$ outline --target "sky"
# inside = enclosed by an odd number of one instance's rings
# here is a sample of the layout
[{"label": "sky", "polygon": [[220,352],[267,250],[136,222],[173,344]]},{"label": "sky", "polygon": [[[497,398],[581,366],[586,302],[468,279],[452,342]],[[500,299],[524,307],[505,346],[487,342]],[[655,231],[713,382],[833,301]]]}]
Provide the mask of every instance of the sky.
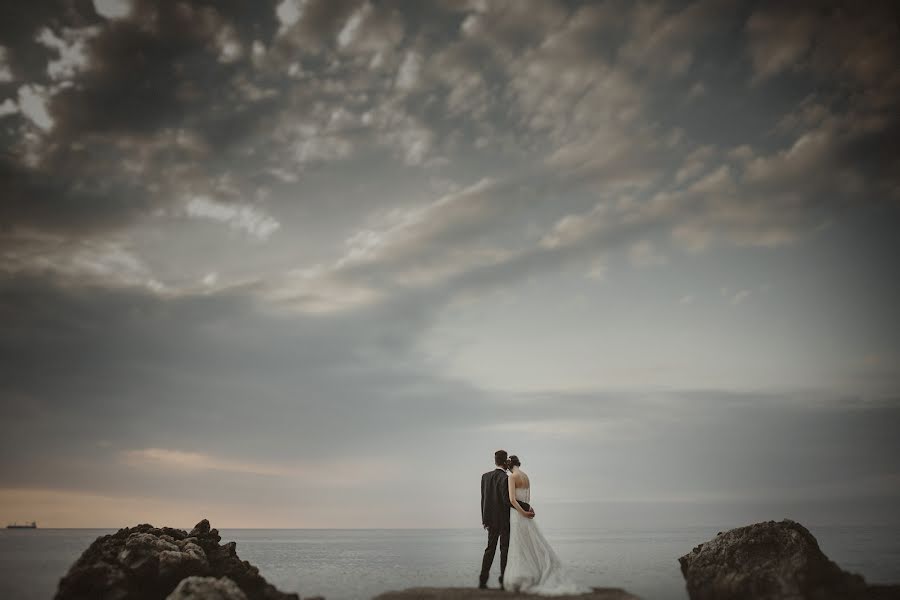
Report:
[{"label": "sky", "polygon": [[805,523],[900,522],[900,283],[894,259],[900,255],[900,19],[892,2],[666,2],[297,0],[253,1],[47,0],[6,6],[0,32],[0,519],[57,527],[189,526],[205,517],[218,527],[480,527],[477,483],[499,447],[519,456],[534,485],[532,498],[546,528],[710,523],[725,527],[790,516]]}]

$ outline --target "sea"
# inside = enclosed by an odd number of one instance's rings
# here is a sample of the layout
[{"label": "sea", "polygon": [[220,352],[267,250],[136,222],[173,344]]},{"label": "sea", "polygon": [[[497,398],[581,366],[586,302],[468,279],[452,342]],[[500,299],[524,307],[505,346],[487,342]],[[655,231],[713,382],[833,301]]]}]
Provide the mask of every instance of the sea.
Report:
[{"label": "sea", "polygon": [[[238,556],[256,565],[268,581],[283,591],[295,591],[303,597],[320,595],[329,600],[367,599],[385,591],[418,586],[475,586],[487,534],[479,529],[221,529],[223,541],[237,541]],[[714,527],[682,527],[666,529],[548,529],[543,531],[577,582],[599,587],[620,587],[647,600],[683,600],[687,598],[677,558],[717,533]],[[0,530],[0,599],[42,600],[52,598],[59,579],[94,539],[115,530],[71,529]],[[825,554],[846,570],[860,573],[871,583],[900,583],[900,527],[849,526],[822,526],[811,528]],[[496,586],[500,557],[496,558],[489,585]]]}]

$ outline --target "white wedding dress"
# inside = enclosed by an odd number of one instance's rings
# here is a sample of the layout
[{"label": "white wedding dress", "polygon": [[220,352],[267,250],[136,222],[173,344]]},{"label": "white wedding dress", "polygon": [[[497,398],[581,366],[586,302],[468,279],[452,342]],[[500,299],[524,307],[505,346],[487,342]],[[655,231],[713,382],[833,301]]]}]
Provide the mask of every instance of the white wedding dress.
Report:
[{"label": "white wedding dress", "polygon": [[[514,507],[510,511],[510,543],[503,583],[506,590],[523,592],[542,595],[556,595],[579,594],[591,592],[591,588],[577,584],[569,578],[559,558],[539,529],[535,520],[524,517]],[[516,500],[530,502],[530,487],[515,489]]]}]

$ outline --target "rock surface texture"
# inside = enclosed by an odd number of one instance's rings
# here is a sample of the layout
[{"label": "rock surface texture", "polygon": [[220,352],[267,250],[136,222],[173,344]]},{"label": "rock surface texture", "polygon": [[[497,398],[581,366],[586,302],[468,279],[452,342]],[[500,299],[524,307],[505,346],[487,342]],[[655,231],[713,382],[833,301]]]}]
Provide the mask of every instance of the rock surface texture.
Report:
[{"label": "rock surface texture", "polygon": [[[513,593],[497,589],[482,590],[475,588],[413,588],[401,591],[389,592],[376,596],[374,600],[513,600],[536,599],[542,597],[532,595]],[[578,595],[554,596],[554,600],[640,600],[639,598],[620,589],[610,588],[594,588],[593,593]]]},{"label": "rock surface texture", "polygon": [[714,539],[699,545],[679,560],[691,600],[865,600],[900,598],[900,586],[868,586],[861,576],[843,571],[821,551],[815,538],[805,527],[791,520],[761,522],[718,534]]},{"label": "rock surface texture", "polygon": [[166,600],[247,600],[247,597],[239,587],[227,577],[220,578],[191,576],[184,579],[178,584],[173,592],[167,596]]},{"label": "rock surface texture", "polygon": [[114,534],[100,537],[91,544],[60,581],[55,600],[164,600],[168,598],[175,600],[299,600],[299,595],[282,593],[265,581],[255,566],[238,558],[234,541],[220,546],[221,537],[205,518],[189,532],[168,527],[158,528],[145,524],[123,529]]}]

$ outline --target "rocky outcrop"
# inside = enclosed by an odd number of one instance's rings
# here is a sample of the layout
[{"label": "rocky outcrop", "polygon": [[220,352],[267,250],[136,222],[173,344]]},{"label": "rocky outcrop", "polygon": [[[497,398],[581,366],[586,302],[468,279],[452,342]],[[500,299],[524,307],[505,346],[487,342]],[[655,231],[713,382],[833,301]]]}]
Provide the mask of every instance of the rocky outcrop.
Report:
[{"label": "rocky outcrop", "polygon": [[243,592],[235,583],[226,577],[221,578],[192,576],[184,579],[178,584],[173,592],[167,596],[166,600],[247,600],[247,596]]},{"label": "rocky outcrop", "polygon": [[[475,588],[412,588],[402,591],[388,592],[375,597],[373,600],[524,600],[541,598],[538,596],[508,592],[497,589],[482,590]],[[592,593],[577,595],[555,596],[554,600],[640,600],[639,598],[617,588],[594,588]]]},{"label": "rocky outcrop", "polygon": [[679,559],[690,600],[864,600],[900,598],[900,586],[867,586],[862,576],[843,571],[821,551],[815,538],[805,527],[791,520],[763,522],[717,534],[715,538],[699,545]]},{"label": "rocky outcrop", "polygon": [[217,600],[299,600],[299,595],[282,593],[265,581],[255,566],[238,558],[234,541],[220,546],[220,534],[204,519],[189,532],[168,527],[158,528],[145,524],[123,529],[114,534],[100,537],[92,543],[60,581],[55,600],[125,600],[206,599]]}]

